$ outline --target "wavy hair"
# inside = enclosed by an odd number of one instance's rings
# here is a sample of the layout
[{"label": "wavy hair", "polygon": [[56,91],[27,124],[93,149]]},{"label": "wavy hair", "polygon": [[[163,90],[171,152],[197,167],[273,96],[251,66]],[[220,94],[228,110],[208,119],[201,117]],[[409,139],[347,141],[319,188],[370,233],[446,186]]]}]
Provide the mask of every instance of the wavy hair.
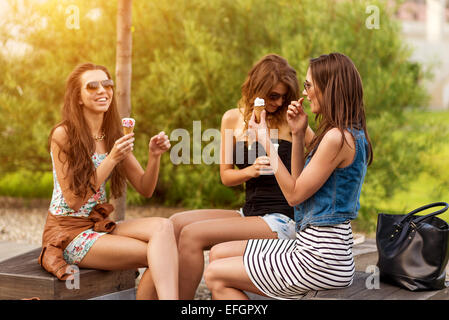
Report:
[{"label": "wavy hair", "polygon": [[280,56],[275,54],[268,54],[260,59],[252,68],[249,72],[245,81],[242,86],[242,96],[238,103],[239,110],[243,115],[245,125],[244,130],[248,130],[248,125],[254,106],[254,101],[258,96],[267,100],[272,89],[280,82],[284,84],[287,88],[287,92],[284,99],[282,106],[273,113],[267,113],[266,119],[268,128],[278,128],[284,123],[286,123],[286,111],[291,101],[298,100],[299,94],[299,85],[295,69],[288,64],[287,60]]},{"label": "wavy hair", "polygon": [[[53,127],[48,139],[48,147],[49,151],[54,130],[60,126],[64,128],[68,137],[67,142],[63,145],[58,144],[60,151],[64,153],[67,159],[67,165],[68,169],[67,174],[70,189],[76,196],[85,197],[87,193],[91,188],[90,182],[92,177],[96,178],[96,170],[93,162],[92,157],[95,152],[95,142],[91,134],[82,110],[83,106],[79,102],[81,99],[81,77],[86,71],[95,70],[100,70],[104,71],[109,79],[112,77],[106,67],[89,63],[84,63],[76,67],[72,72],[67,79],[63,105],[62,110],[62,121]],[[101,128],[105,134],[105,141],[107,152],[111,151],[116,140],[123,136],[119,115],[115,98],[115,94],[113,94],[110,106],[104,115],[103,123]],[[111,174],[111,189],[112,195],[116,198],[122,195],[124,186],[126,183],[126,177],[122,163],[118,163],[113,170]]]},{"label": "wavy hair", "polygon": [[316,120],[320,122],[315,136],[308,149],[307,156],[317,147],[327,132],[331,129],[336,127],[341,131],[342,137],[341,148],[346,141],[344,133],[344,129],[352,129],[363,130],[369,145],[369,157],[368,164],[372,164],[373,156],[372,145],[367,131],[366,122],[365,110],[363,98],[363,87],[360,75],[354,64],[350,58],[340,53],[331,53],[310,60],[310,69],[314,86],[318,91],[316,95],[320,107],[320,111],[316,116]]}]

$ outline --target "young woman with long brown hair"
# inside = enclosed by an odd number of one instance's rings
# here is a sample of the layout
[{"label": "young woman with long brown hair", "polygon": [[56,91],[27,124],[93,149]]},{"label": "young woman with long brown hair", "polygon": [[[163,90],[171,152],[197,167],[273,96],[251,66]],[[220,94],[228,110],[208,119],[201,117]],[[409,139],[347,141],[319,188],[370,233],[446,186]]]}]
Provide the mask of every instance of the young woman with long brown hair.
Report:
[{"label": "young woman with long brown hair", "polygon": [[291,175],[287,170],[264,131],[266,127],[264,112],[258,125],[252,116],[249,126],[257,132],[257,140],[268,152],[270,163],[278,166],[275,177],[289,204],[295,207],[296,239],[266,239],[228,242],[214,246],[211,251],[214,258],[205,273],[205,279],[214,299],[248,299],[243,290],[280,299],[298,299],[310,290],[320,290],[346,287],[352,283],[354,272],[354,262],[351,249],[353,241],[350,221],[356,218],[360,206],[359,199],[366,171],[373,158],[372,149],[366,126],[362,81],[354,63],[346,56],[336,52],[310,60],[303,93],[310,102],[311,109],[319,121],[317,132],[310,140],[306,138],[306,132],[310,132],[307,116],[302,107],[303,97],[298,101],[292,101],[288,107],[287,120],[293,136]]},{"label": "young woman with long brown hair", "polygon": [[271,138],[276,139],[279,145],[279,154],[289,170],[292,136],[286,120],[286,113],[289,102],[298,98],[299,86],[295,71],[284,58],[274,54],[269,54],[260,59],[251,69],[242,87],[242,95],[237,108],[226,111],[222,118],[221,127],[221,154],[220,173],[223,184],[227,186],[246,184],[246,200],[240,211],[230,210],[210,209],[196,210],[178,213],[171,217],[174,224],[178,244],[180,271],[180,299],[193,299],[203,274],[204,264],[203,251],[218,243],[228,241],[255,238],[275,238],[286,239],[294,237],[293,209],[289,206],[273,175],[266,174],[273,169],[267,164],[268,159],[255,140],[248,143],[247,128],[253,110],[254,102],[257,97],[262,98],[266,101],[266,123],[270,131]]},{"label": "young woman with long brown hair", "polygon": [[64,265],[75,264],[80,267],[107,270],[115,270],[148,267],[142,276],[136,295],[138,299],[178,299],[178,260],[176,242],[171,221],[167,219],[156,217],[122,221],[116,224],[107,218],[113,207],[107,203],[105,184],[110,179],[110,190],[114,197],[120,196],[127,181],[142,195],[149,197],[153,194],[157,181],[161,155],[170,148],[168,137],[162,132],[150,139],[147,166],[144,170],[133,154],[134,133],[123,135],[121,123],[117,109],[112,80],[109,71],[103,66],[86,63],[76,67],[68,78],[66,88],[62,113],[62,121],[53,128],[49,137],[49,144],[53,165],[54,189],[43,237],[43,250],[39,261],[44,268],[57,275],[60,280],[64,278]]}]

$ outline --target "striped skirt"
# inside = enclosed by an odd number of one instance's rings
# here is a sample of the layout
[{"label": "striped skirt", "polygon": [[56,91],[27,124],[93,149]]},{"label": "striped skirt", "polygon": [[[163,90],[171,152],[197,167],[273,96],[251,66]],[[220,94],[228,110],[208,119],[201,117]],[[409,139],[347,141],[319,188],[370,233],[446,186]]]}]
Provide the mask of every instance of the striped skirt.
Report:
[{"label": "striped skirt", "polygon": [[254,285],[267,296],[279,299],[299,299],[311,290],[317,290],[336,289],[346,287],[352,284],[355,268],[352,253],[353,238],[350,221],[342,224],[331,226],[311,226],[301,231],[296,233],[296,239],[271,239],[249,240],[244,253],[244,265],[249,276]]}]

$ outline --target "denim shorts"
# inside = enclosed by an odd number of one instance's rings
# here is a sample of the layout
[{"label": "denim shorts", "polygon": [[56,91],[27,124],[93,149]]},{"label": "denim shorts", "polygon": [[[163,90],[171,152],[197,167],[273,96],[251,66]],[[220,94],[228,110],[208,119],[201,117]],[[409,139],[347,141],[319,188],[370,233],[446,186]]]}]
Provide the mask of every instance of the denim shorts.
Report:
[{"label": "denim shorts", "polygon": [[[296,239],[296,225],[294,220],[285,215],[281,213],[271,213],[260,216],[268,225],[272,231],[276,233],[279,239]],[[242,209],[236,211],[243,217],[245,217]]]}]

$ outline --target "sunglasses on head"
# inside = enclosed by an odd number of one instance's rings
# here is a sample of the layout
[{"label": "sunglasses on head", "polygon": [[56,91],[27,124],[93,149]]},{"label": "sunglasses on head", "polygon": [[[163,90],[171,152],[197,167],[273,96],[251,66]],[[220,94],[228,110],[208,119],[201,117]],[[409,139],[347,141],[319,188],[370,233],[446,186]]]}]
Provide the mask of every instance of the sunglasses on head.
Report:
[{"label": "sunglasses on head", "polygon": [[112,89],[114,85],[114,83],[112,79],[106,79],[108,80],[98,81],[92,81],[87,83],[86,85],[86,89],[92,91],[96,90],[100,87],[100,83],[102,87],[106,89]]}]

